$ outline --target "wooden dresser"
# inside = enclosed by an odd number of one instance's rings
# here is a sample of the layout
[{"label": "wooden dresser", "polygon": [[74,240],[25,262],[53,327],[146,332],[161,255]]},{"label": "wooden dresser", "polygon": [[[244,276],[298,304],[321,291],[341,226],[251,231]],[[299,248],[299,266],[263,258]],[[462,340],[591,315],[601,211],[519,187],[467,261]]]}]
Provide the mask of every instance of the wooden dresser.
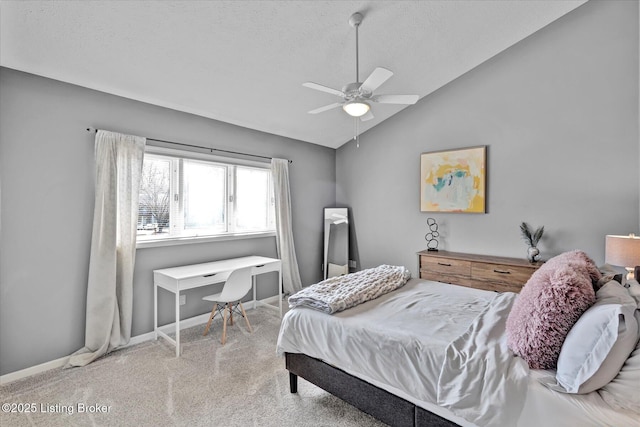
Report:
[{"label": "wooden dresser", "polygon": [[519,292],[522,287],[528,280],[532,273],[541,266],[543,262],[530,263],[525,259],[469,254],[444,251],[424,251],[418,252],[420,269],[420,278],[458,285],[488,290],[499,291]]}]

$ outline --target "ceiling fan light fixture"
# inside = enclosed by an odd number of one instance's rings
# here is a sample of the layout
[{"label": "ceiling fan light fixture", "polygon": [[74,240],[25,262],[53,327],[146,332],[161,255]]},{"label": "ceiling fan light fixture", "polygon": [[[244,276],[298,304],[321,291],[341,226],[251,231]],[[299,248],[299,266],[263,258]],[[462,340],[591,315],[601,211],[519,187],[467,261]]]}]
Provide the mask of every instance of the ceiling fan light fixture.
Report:
[{"label": "ceiling fan light fixture", "polygon": [[348,114],[353,117],[360,117],[366,114],[370,110],[370,106],[368,103],[361,101],[355,100],[345,103],[343,106],[343,110]]}]

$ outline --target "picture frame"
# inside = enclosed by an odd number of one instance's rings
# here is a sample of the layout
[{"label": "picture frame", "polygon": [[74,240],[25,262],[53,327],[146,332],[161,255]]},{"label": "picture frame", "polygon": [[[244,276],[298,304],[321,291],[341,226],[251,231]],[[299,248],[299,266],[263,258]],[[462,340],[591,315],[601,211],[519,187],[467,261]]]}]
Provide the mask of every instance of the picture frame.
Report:
[{"label": "picture frame", "polygon": [[486,145],[456,149],[422,153],[420,159],[420,208],[422,212],[478,213],[486,213]]}]

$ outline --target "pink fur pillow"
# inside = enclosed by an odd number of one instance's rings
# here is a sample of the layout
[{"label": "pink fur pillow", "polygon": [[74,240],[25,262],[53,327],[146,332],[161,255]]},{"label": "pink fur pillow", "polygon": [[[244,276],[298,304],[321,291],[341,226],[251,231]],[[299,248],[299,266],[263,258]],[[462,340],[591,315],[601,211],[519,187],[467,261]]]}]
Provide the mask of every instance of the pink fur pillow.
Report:
[{"label": "pink fur pillow", "polygon": [[567,335],[584,311],[594,304],[596,299],[593,284],[602,276],[592,260],[583,251],[573,251],[561,254],[549,260],[538,269],[524,286],[513,306],[506,323],[507,343],[509,348],[528,363],[529,367],[535,369],[555,369],[562,345]]}]

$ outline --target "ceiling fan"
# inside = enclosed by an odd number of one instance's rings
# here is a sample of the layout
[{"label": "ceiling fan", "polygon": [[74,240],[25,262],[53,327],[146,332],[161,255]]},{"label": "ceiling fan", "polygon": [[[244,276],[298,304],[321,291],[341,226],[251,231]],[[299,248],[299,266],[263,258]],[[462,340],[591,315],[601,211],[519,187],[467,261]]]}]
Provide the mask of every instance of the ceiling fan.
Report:
[{"label": "ceiling fan", "polygon": [[359,117],[361,121],[367,121],[373,119],[370,102],[408,105],[415,104],[419,99],[418,95],[375,95],[374,91],[378,88],[392,76],[393,72],[382,67],[378,67],[366,78],[364,82],[360,82],[359,78],[358,37],[358,28],[363,19],[363,15],[357,12],[349,17],[349,24],[355,28],[356,32],[356,82],[350,83],[345,86],[340,90],[335,89],[312,82],[304,82],[303,86],[313,89],[333,94],[343,98],[338,102],[334,103],[309,111],[308,114],[316,114],[336,108],[341,106],[346,113],[354,117]]}]

